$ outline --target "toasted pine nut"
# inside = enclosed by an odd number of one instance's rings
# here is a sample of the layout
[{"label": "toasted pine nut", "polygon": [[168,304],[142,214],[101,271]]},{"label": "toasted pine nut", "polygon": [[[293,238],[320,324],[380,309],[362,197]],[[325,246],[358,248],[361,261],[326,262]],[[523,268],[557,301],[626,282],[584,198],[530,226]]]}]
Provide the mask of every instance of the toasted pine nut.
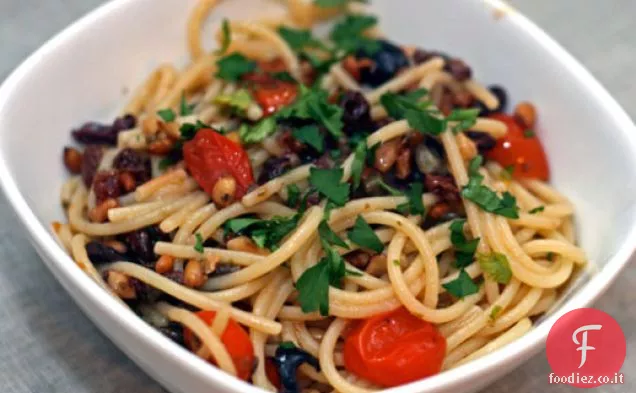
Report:
[{"label": "toasted pine nut", "polygon": [[226,245],[227,249],[229,250],[246,252],[265,256],[269,255],[269,251],[265,249],[258,247],[252,240],[245,236],[239,236],[228,241]]},{"label": "toasted pine nut", "polygon": [[152,142],[148,146],[148,152],[152,154],[160,155],[164,155],[168,153],[173,149],[174,143],[172,140],[165,138],[167,139],[158,139]]},{"label": "toasted pine nut", "polygon": [[227,133],[225,136],[232,141],[238,144],[241,144],[240,136],[238,132],[236,131],[232,131],[234,132]]},{"label": "toasted pine nut", "polygon": [[108,271],[107,282],[109,286],[120,298],[127,299],[136,299],[136,292],[134,288],[129,281],[129,277],[122,273],[115,271]]},{"label": "toasted pine nut", "polygon": [[536,111],[534,105],[528,102],[521,102],[515,107],[514,114],[515,119],[520,123],[527,129],[533,129],[536,124]]},{"label": "toasted pine nut", "polygon": [[118,252],[124,255],[127,251],[127,246],[122,242],[115,240],[108,240],[104,242],[104,244],[114,249]]},{"label": "toasted pine nut", "polygon": [[173,270],[174,262],[174,257],[167,255],[162,255],[157,261],[155,265],[155,270],[156,272],[161,274],[169,272]]},{"label": "toasted pine nut", "polygon": [[220,260],[220,257],[216,255],[208,255],[203,261],[203,270],[205,274],[209,274],[215,271],[216,267]]},{"label": "toasted pine nut", "polygon": [[475,144],[472,140],[462,133],[459,133],[456,138],[461,155],[464,160],[471,160],[476,156],[478,152],[477,148]]},{"label": "toasted pine nut", "polygon": [[201,262],[195,259],[190,259],[187,263],[184,270],[184,284],[189,287],[193,288],[197,288],[203,285],[206,279]]},{"label": "toasted pine nut", "polygon": [[152,136],[156,134],[157,133],[159,129],[160,121],[158,117],[154,115],[151,115],[144,118],[141,123],[141,128],[143,133],[148,136]]},{"label": "toasted pine nut", "polygon": [[397,158],[400,141],[397,137],[380,145],[376,151],[374,167],[383,173],[387,172],[391,169],[395,162]]},{"label": "toasted pine nut", "polygon": [[365,270],[366,272],[375,276],[380,276],[387,272],[387,259],[386,255],[382,254],[375,254],[371,259],[366,269]]},{"label": "toasted pine nut", "polygon": [[89,211],[88,214],[89,219],[94,222],[103,222],[107,219],[108,215],[108,210],[112,208],[118,207],[118,203],[116,199],[111,198],[104,201]]},{"label": "toasted pine nut", "polygon": [[63,153],[63,157],[64,163],[67,169],[73,174],[77,174],[81,172],[81,168],[83,156],[77,149],[70,147],[65,147]]},{"label": "toasted pine nut", "polygon": [[236,186],[236,181],[233,177],[229,176],[225,176],[218,179],[213,188],[212,193],[212,199],[217,206],[221,207],[225,207],[231,204],[235,200]]}]

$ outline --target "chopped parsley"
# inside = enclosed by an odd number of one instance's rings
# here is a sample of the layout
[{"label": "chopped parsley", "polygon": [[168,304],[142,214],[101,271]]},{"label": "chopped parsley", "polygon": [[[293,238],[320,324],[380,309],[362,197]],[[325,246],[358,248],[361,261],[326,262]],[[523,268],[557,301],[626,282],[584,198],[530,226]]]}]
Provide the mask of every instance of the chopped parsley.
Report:
[{"label": "chopped parsley", "polygon": [[271,77],[280,81],[289,82],[296,82],[296,80],[292,77],[290,73],[286,71],[282,71],[280,72],[269,73]]},{"label": "chopped parsley", "polygon": [[319,40],[315,38],[310,30],[299,29],[295,29],[284,26],[280,26],[278,30],[279,35],[285,40],[292,50],[300,54],[304,48],[316,48],[325,49],[325,45]]},{"label": "chopped parsley", "polygon": [[174,111],[172,109],[168,108],[166,109],[162,109],[157,111],[157,115],[165,122],[172,122],[176,119],[176,115]]},{"label": "chopped parsley", "polygon": [[525,138],[534,138],[536,136],[535,132],[531,129],[528,129],[524,130],[523,134]]},{"label": "chopped parsley", "polygon": [[465,219],[454,220],[450,226],[451,235],[450,233],[451,242],[455,249],[455,254],[456,260],[454,265],[458,268],[464,268],[473,263],[473,258],[480,240],[480,237],[469,241],[465,237],[463,229],[466,221]]},{"label": "chopped parsley", "polygon": [[291,207],[296,207],[298,203],[300,200],[300,195],[301,193],[299,187],[295,184],[291,184],[287,186],[287,205]]},{"label": "chopped parsley", "polygon": [[279,348],[286,349],[292,349],[296,348],[296,346],[293,342],[289,341],[284,341],[279,344]]},{"label": "chopped parsley", "polygon": [[245,112],[253,102],[251,94],[245,89],[239,89],[234,92],[230,94],[221,94],[215,97],[213,102],[219,105],[230,108],[234,113],[240,114],[244,114]]},{"label": "chopped parsley", "polygon": [[384,248],[384,245],[367,222],[360,216],[358,216],[352,229],[348,233],[348,238],[354,243],[365,249],[373,250],[378,253],[382,252]]},{"label": "chopped parsley", "polygon": [[185,123],[181,125],[180,129],[181,139],[184,140],[189,140],[193,139],[197,131],[204,128],[209,128],[209,126],[199,120],[195,123]]},{"label": "chopped parsley", "polygon": [[467,185],[462,188],[461,192],[462,196],[476,204],[485,211],[506,217],[515,219],[519,218],[518,212],[519,208],[516,204],[516,199],[508,192],[504,192],[500,199],[496,192],[487,187],[482,184],[483,176],[479,174],[478,169],[483,159],[480,155],[470,161],[469,170],[469,181]]},{"label": "chopped parsley", "polygon": [[311,89],[303,85],[300,85],[299,96],[294,103],[280,110],[276,116],[280,119],[296,118],[301,119],[312,119],[318,124],[323,126],[336,138],[344,136],[342,119],[343,109],[337,105],[328,103],[328,93],[322,89],[316,88]]},{"label": "chopped parsley", "polygon": [[345,249],[349,249],[348,245],[333,231],[324,219],[320,224],[318,229],[320,237],[322,241],[326,241],[330,245],[336,245]]},{"label": "chopped parsley", "polygon": [[291,216],[285,217],[278,216],[268,220],[246,217],[241,217],[229,220],[224,225],[226,232],[231,233],[249,236],[259,247],[272,250],[276,250],[280,242],[290,233],[296,228],[302,216],[298,213]]},{"label": "chopped parsley", "polygon": [[307,125],[300,128],[293,129],[292,132],[293,137],[299,141],[308,145],[314,148],[317,152],[322,153],[324,150],[324,138],[320,132],[318,126],[314,125]]},{"label": "chopped parsley", "polygon": [[396,260],[398,259],[394,260],[393,259],[393,264],[396,266],[400,267],[401,265],[401,264],[400,260]]},{"label": "chopped parsley", "polygon": [[351,168],[351,175],[353,183],[353,190],[357,189],[360,185],[362,173],[364,169],[368,150],[366,140],[361,140],[356,147],[354,151],[354,157]]},{"label": "chopped parsley", "polygon": [[221,47],[217,50],[216,54],[223,54],[226,52],[230,45],[231,41],[231,32],[229,22],[227,19],[224,19],[222,23],[222,34]]},{"label": "chopped parsley", "polygon": [[245,123],[241,124],[239,131],[239,135],[242,142],[247,144],[252,143],[257,143],[262,141],[266,138],[271,135],[276,131],[277,127],[276,120],[272,117],[268,117],[251,126]]},{"label": "chopped parsley", "polygon": [[502,307],[498,305],[495,305],[492,309],[489,316],[490,321],[493,322],[495,321],[502,310]]},{"label": "chopped parsley", "polygon": [[545,207],[542,205],[534,208],[529,211],[529,214],[534,214],[539,213],[544,211]]},{"label": "chopped parsley", "polygon": [[406,212],[413,215],[425,215],[425,207],[422,200],[423,192],[423,187],[422,183],[418,182],[413,182],[405,192],[404,194],[407,198],[407,202],[403,203],[397,207],[398,211],[405,213]]},{"label": "chopped parsley", "polygon": [[240,80],[242,76],[255,70],[257,66],[256,62],[248,59],[244,56],[238,53],[233,53],[224,57],[223,57],[217,61],[217,66],[218,70],[216,76],[223,80],[235,82]]},{"label": "chopped parsley", "polygon": [[458,123],[453,126],[452,130],[456,133],[469,129],[474,126],[479,115],[479,109],[475,108],[470,109],[453,109],[452,111],[446,118],[447,121],[453,121]]},{"label": "chopped parsley", "polygon": [[548,252],[546,255],[546,259],[551,262],[554,261],[555,253],[553,252]]},{"label": "chopped parsley", "polygon": [[498,283],[507,285],[512,277],[512,272],[506,256],[500,253],[493,252],[489,254],[478,254],[477,259],[482,270],[486,276]]},{"label": "chopped parsley", "polygon": [[349,184],[340,182],[343,176],[343,171],[341,168],[327,169],[321,169],[313,167],[310,170],[309,182],[319,193],[327,198],[331,202],[337,206],[343,206],[348,201],[350,189]]},{"label": "chopped parsley", "polygon": [[202,254],[204,253],[204,249],[202,236],[199,232],[195,233],[195,243],[194,248],[197,252]]},{"label": "chopped parsley", "polygon": [[381,178],[381,177],[377,179],[377,184],[388,193],[393,196],[401,196],[405,195],[401,191],[394,187],[388,184]]},{"label": "chopped parsley", "polygon": [[513,165],[508,165],[502,170],[500,174],[500,178],[503,180],[508,181],[512,180],[513,175],[515,168],[515,166]]},{"label": "chopped parsley", "polygon": [[448,292],[450,294],[458,298],[463,298],[470,295],[477,293],[479,291],[479,287],[472,279],[464,269],[461,269],[458,277],[454,280],[442,285]]},{"label": "chopped parsley", "polygon": [[188,104],[186,100],[185,93],[182,93],[180,103],[180,116],[188,116],[192,114],[195,106],[194,104]]},{"label": "chopped parsley", "polygon": [[335,25],[329,36],[339,50],[345,53],[352,53],[358,50],[363,50],[367,55],[372,55],[380,49],[380,45],[378,41],[372,39],[364,36],[365,32],[374,27],[377,23],[377,19],[375,16],[360,14],[349,14],[341,21]]},{"label": "chopped parsley", "polygon": [[427,94],[426,90],[419,89],[407,95],[401,95],[393,93],[386,93],[380,98],[380,102],[387,111],[390,116],[396,119],[406,119],[412,128],[426,134],[438,135],[446,129],[446,120],[435,116],[435,113],[429,110],[430,105],[430,101],[419,102],[420,98]]}]

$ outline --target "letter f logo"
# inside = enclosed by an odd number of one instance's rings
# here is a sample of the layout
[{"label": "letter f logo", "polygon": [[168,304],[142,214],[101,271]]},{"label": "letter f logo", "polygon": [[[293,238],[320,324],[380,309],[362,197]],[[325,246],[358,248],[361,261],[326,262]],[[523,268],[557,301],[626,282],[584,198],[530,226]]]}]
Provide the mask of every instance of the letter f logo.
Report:
[{"label": "letter f logo", "polygon": [[[595,350],[596,348],[592,346],[587,346],[588,338],[588,330],[601,330],[602,325],[586,325],[580,327],[573,332],[572,339],[575,344],[580,345],[576,350],[581,352],[581,360],[580,364],[578,368],[580,369],[585,364],[587,351]],[[578,339],[577,335],[582,332],[582,339],[580,343]]]}]

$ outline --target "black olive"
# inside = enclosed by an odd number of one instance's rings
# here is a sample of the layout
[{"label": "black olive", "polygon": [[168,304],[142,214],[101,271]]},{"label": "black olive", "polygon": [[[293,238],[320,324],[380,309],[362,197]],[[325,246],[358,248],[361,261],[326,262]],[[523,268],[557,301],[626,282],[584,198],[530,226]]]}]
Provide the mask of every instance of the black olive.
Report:
[{"label": "black olive", "polygon": [[269,157],[264,163],[262,172],[258,179],[258,184],[263,184],[270,180],[271,180],[280,176],[292,168],[292,160],[288,157]]},{"label": "black olive", "polygon": [[483,155],[485,153],[494,148],[497,142],[490,134],[482,132],[474,131],[466,131],[465,134],[467,136],[473,141],[478,149],[479,153]]},{"label": "black olive", "polygon": [[291,343],[282,343],[277,349],[273,361],[278,370],[282,387],[281,393],[299,393],[300,391],[297,381],[297,370],[299,366],[305,363],[309,364],[318,371],[320,371],[320,366],[318,361],[315,357],[303,350],[295,346]]},{"label": "black olive", "polygon": [[113,164],[113,168],[131,173],[139,185],[151,179],[151,168],[150,159],[146,156],[144,156],[134,150],[129,148],[125,148],[114,157]]},{"label": "black olive", "polygon": [[103,151],[101,147],[96,145],[90,145],[85,148],[83,153],[81,165],[81,173],[84,183],[87,187],[91,186],[93,179],[101,162],[103,155]]},{"label": "black olive", "polygon": [[178,344],[185,347],[185,344],[183,328],[179,323],[171,322],[166,326],[157,329],[163,334]]},{"label": "black olive", "polygon": [[508,99],[506,90],[502,87],[497,85],[493,85],[488,88],[497,98],[499,102],[498,107],[492,110],[488,109],[481,101],[475,100],[474,107],[480,109],[479,116],[485,116],[496,113],[505,112],[507,108]]},{"label": "black olive", "polygon": [[343,110],[343,114],[342,118],[344,125],[344,132],[349,134],[363,130],[371,129],[373,125],[370,114],[370,105],[362,93],[354,91],[349,91],[342,95],[339,105]]},{"label": "black olive", "polygon": [[148,262],[155,260],[155,255],[153,249],[153,245],[152,241],[148,232],[142,229],[140,229],[129,233],[126,237],[126,243],[128,244],[130,252],[138,257],[142,260]]},{"label": "black olive", "polygon": [[84,124],[79,128],[72,131],[72,135],[78,142],[88,144],[96,144],[117,145],[117,136],[120,131],[132,128],[136,125],[136,118],[132,115],[125,115],[125,116],[118,118],[110,125],[101,124],[96,122],[89,122]]},{"label": "black olive", "polygon": [[387,41],[379,40],[380,49],[370,56],[363,50],[358,52],[355,56],[359,59],[366,58],[372,60],[373,64],[369,67],[365,67],[361,69],[361,82],[372,87],[377,87],[391,79],[396,75],[399,70],[408,66],[409,62],[406,56],[400,48]]},{"label": "black olive", "polygon": [[91,262],[96,265],[113,262],[122,261],[126,261],[130,259],[125,255],[120,253],[113,248],[108,246],[103,243],[95,241],[90,241],[85,246],[88,257]]}]

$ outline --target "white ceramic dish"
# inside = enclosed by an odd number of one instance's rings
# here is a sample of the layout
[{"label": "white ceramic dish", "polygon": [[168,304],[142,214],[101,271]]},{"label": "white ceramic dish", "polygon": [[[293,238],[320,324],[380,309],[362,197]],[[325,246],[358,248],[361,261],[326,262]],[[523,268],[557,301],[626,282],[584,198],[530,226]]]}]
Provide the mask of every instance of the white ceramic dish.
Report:
[{"label": "white ceramic dish", "polygon": [[[580,243],[600,269],[594,277],[574,290],[557,309],[522,339],[478,361],[431,378],[392,390],[392,392],[473,392],[515,368],[541,349],[551,324],[565,311],[590,304],[605,290],[628,261],[636,245],[636,129],[626,114],[590,74],[555,42],[529,21],[496,1],[460,0],[411,0],[377,1],[374,7],[388,36],[399,42],[441,49],[460,56],[472,65],[480,81],[505,85],[514,99],[527,99],[537,104],[540,115],[539,133],[548,151],[555,185],[576,203]],[[105,4],[60,33],[24,62],[0,88],[0,181],[8,198],[45,263],[81,307],[115,343],[150,374],[173,392],[258,392],[262,391],[235,379],[185,351],[137,318],[134,314],[109,297],[83,273],[57,244],[48,229],[50,222],[61,217],[57,194],[66,174],[60,159],[62,147],[70,141],[69,129],[88,119],[110,119],[125,99],[121,90],[136,86],[153,66],[165,61],[186,60],[185,21],[194,0],[119,0]],[[211,19],[218,24],[222,17],[249,18],[263,13],[262,0],[236,0],[222,4]]]}]

